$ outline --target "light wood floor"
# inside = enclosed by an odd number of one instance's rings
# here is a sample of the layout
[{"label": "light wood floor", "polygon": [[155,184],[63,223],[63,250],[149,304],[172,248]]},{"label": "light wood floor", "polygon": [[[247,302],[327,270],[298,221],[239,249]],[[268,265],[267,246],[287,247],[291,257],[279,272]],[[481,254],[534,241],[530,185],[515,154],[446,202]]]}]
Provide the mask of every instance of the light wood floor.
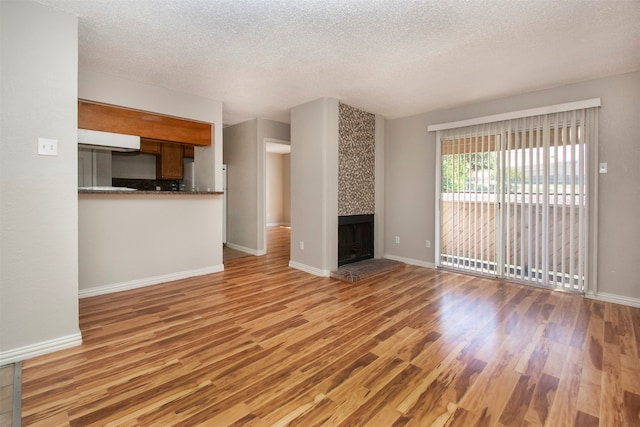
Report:
[{"label": "light wood floor", "polygon": [[269,229],[269,255],[241,258],[225,263],[225,272],[79,301],[84,345],[26,361],[23,366],[23,425],[99,425],[140,426],[197,425],[276,426],[280,425],[463,426],[609,426],[640,425],[640,310],[535,288],[412,266],[384,276],[349,284],[328,278],[319,278],[288,267],[288,229]]}]

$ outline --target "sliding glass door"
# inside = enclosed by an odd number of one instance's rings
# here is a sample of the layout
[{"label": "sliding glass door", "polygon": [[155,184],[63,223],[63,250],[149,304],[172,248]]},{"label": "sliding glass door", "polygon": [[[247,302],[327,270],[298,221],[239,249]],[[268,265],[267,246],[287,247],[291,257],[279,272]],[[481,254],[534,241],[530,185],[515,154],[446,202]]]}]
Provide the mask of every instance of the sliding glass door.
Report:
[{"label": "sliding glass door", "polygon": [[589,220],[588,198],[589,156],[588,133],[584,127],[592,121],[587,115],[589,111],[584,109],[515,119],[439,131],[440,155],[439,235],[440,266],[577,292],[584,292],[587,275]]},{"label": "sliding glass door", "polygon": [[472,134],[455,136],[442,141],[441,161],[440,230],[440,265],[487,274],[496,274],[498,262],[496,232],[498,228],[499,178],[497,174],[500,159],[496,150],[499,145],[499,136],[484,129],[478,129]]}]

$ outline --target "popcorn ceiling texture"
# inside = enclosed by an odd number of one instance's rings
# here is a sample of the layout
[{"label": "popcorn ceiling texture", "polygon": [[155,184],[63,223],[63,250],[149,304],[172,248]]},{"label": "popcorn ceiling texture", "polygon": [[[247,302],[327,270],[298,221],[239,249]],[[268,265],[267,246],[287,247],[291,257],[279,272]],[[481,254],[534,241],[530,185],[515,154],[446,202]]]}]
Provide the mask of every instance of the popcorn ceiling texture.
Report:
[{"label": "popcorn ceiling texture", "polygon": [[424,0],[354,1],[330,0],[36,0],[79,16],[79,72],[89,69],[224,102],[224,124],[233,124],[257,117],[289,123],[289,108],[322,97],[331,97],[387,118],[403,117],[640,69],[640,1],[540,0]]},{"label": "popcorn ceiling texture", "polygon": [[375,115],[344,104],[339,103],[339,124],[338,128],[339,136],[338,187],[338,216],[371,214],[375,214]]}]

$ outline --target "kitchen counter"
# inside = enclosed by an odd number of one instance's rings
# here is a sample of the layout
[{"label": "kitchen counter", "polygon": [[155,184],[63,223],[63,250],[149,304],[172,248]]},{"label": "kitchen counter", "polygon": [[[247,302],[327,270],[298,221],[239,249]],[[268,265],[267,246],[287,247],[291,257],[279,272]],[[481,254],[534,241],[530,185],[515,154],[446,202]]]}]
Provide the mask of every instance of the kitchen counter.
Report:
[{"label": "kitchen counter", "polygon": [[78,194],[107,194],[130,195],[161,195],[182,196],[199,195],[197,196],[218,195],[223,195],[225,192],[217,191],[144,191],[128,189],[116,189],[118,188],[100,189],[83,188],[78,190]]}]

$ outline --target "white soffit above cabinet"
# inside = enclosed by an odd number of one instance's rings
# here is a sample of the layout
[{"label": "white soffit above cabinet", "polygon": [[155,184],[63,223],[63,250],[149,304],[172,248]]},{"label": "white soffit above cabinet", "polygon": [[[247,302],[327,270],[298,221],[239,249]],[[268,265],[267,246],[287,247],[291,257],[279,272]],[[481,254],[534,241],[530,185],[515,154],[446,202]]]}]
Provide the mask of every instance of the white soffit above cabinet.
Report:
[{"label": "white soffit above cabinet", "polygon": [[82,129],[78,129],[78,146],[96,149],[100,149],[114,151],[134,151],[140,149],[140,137],[132,135],[119,134],[108,132],[90,130]]}]

